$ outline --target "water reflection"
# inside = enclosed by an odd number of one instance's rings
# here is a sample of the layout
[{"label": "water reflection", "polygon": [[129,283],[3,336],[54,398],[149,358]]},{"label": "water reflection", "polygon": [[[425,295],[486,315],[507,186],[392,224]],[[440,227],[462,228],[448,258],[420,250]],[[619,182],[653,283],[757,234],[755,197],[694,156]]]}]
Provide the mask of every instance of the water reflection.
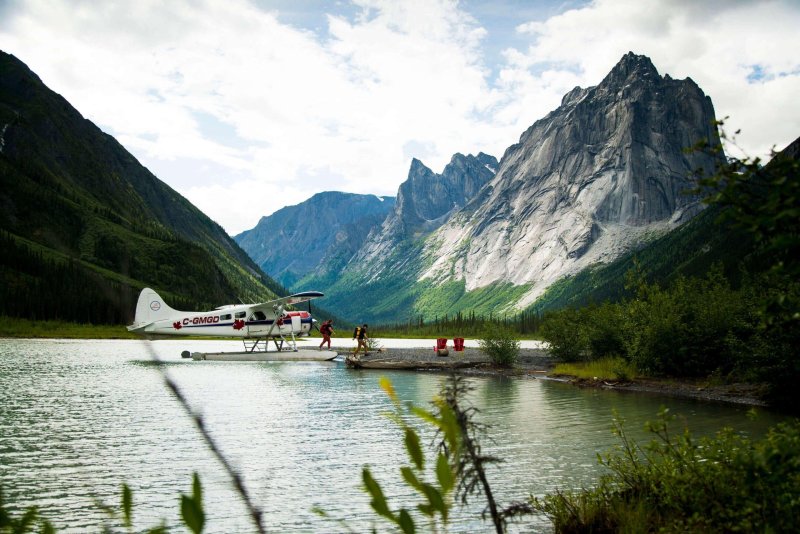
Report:
[{"label": "water reflection", "polygon": [[[6,500],[17,510],[32,504],[40,506],[61,530],[68,532],[99,531],[105,516],[93,502],[118,503],[120,483],[125,480],[135,491],[137,524],[142,528],[156,525],[161,518],[177,523],[177,493],[189,490],[192,471],[199,471],[204,484],[209,532],[251,532],[244,507],[176,401],[165,391],[162,370],[178,383],[193,408],[201,412],[216,442],[242,473],[271,530],[286,532],[328,532],[339,528],[310,511],[315,505],[365,531],[373,519],[367,496],[360,488],[360,469],[367,463],[395,503],[413,503],[409,489],[400,482],[398,467],[407,463],[400,432],[383,414],[392,407],[377,383],[382,374],[390,377],[401,400],[427,405],[447,377],[437,374],[351,370],[336,362],[196,362],[180,359],[180,350],[220,350],[212,342],[48,341],[0,340],[0,480]],[[480,410],[480,419],[491,425],[491,438],[483,441],[485,452],[506,459],[488,472],[499,501],[506,503],[529,495],[588,484],[599,474],[595,454],[617,443],[610,430],[613,409],[627,419],[630,432],[639,439],[647,438],[641,426],[664,404],[684,416],[693,431],[707,435],[726,425],[757,434],[779,417],[766,413],[754,423],[745,416],[746,408],[616,392],[578,389],[558,382],[480,376],[471,380],[475,388],[469,398]],[[488,526],[476,518],[482,507],[478,502],[456,516],[451,532],[481,531]],[[541,519],[515,528],[523,531],[545,527]],[[164,361],[158,364],[151,362],[151,349]]]},{"label": "water reflection", "polygon": [[487,406],[493,404],[512,406],[518,404],[519,386],[520,380],[509,377],[501,376],[496,377],[490,377],[485,379],[482,384],[479,404]]}]

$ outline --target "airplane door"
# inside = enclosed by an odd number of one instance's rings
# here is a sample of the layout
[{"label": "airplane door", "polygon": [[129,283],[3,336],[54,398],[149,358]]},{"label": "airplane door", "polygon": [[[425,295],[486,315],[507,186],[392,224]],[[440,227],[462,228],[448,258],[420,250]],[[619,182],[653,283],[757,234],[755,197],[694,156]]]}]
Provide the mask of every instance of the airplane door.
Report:
[{"label": "airplane door", "polygon": [[291,320],[292,332],[297,333],[301,332],[301,328],[302,324],[301,321],[301,317],[297,316],[298,315],[293,315],[292,317],[291,315]]}]

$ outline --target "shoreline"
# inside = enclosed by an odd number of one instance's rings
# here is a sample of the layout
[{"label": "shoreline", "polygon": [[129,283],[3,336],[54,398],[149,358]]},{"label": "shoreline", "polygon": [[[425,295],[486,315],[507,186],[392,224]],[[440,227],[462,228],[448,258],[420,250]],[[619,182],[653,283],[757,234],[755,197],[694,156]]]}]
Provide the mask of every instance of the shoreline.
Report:
[{"label": "shoreline", "polygon": [[577,387],[588,387],[668,396],[693,399],[705,401],[768,408],[769,406],[762,398],[763,391],[765,386],[760,384],[737,383],[720,385],[712,385],[700,380],[692,381],[687,379],[677,382],[673,379],[636,379],[625,381],[612,382],[601,380],[593,380],[579,379],[562,376],[548,376],[547,379],[565,381]]},{"label": "shoreline", "polygon": [[438,356],[432,348],[384,348],[361,357],[357,364],[351,359],[352,347],[334,347],[349,365],[368,370],[390,369],[440,373],[449,372],[473,376],[502,376],[514,378],[551,380],[567,383],[576,387],[605,389],[623,392],[643,393],[757,407],[769,407],[762,397],[764,386],[759,384],[745,384],[741,383],[717,385],[708,384],[708,380],[639,378],[626,381],[579,379],[572,376],[551,374],[557,362],[544,348],[521,348],[517,362],[511,369],[495,366],[486,355],[476,348],[467,346],[461,354],[450,349],[448,356]]}]

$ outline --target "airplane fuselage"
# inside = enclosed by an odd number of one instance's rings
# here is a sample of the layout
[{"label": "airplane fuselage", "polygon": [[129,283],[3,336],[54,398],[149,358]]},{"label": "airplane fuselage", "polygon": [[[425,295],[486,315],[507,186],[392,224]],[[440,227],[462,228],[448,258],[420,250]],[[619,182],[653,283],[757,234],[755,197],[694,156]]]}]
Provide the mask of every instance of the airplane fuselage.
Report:
[{"label": "airplane fuselage", "polygon": [[310,333],[313,323],[313,319],[310,313],[305,311],[290,311],[285,309],[286,305],[302,302],[322,295],[317,292],[306,292],[259,304],[235,304],[223,306],[210,311],[181,311],[170,308],[153,289],[145,288],[139,295],[134,323],[128,327],[129,331],[142,334],[172,335],[181,336],[218,336],[240,338],[278,337],[286,335],[302,335]]},{"label": "airplane fuselage", "polygon": [[144,288],[140,293],[136,308],[134,322],[128,327],[129,331],[142,334],[186,336],[215,336],[239,338],[259,338],[304,335],[310,333],[314,320],[308,311],[290,311],[285,308],[323,296],[322,293],[312,291],[299,293],[258,304],[233,304],[220,307],[210,311],[181,311],[171,308],[156,292],[149,288]]},{"label": "airplane fuselage", "polygon": [[132,331],[140,333],[185,336],[216,336],[246,338],[295,334],[308,334],[312,326],[312,318],[309,312],[301,311],[288,311],[278,319],[274,313],[265,310],[239,309],[234,307],[206,312],[180,312],[176,315],[149,323]]}]

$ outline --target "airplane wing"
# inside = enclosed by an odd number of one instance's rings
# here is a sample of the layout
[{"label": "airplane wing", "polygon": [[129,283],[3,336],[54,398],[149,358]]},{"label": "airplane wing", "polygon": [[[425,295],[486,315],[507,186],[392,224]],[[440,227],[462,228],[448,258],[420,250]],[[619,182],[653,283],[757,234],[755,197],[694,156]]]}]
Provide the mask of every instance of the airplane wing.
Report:
[{"label": "airplane wing", "polygon": [[316,291],[306,291],[266,302],[262,305],[280,305],[278,304],[292,305],[308,301],[315,298],[324,297],[323,293]]}]

